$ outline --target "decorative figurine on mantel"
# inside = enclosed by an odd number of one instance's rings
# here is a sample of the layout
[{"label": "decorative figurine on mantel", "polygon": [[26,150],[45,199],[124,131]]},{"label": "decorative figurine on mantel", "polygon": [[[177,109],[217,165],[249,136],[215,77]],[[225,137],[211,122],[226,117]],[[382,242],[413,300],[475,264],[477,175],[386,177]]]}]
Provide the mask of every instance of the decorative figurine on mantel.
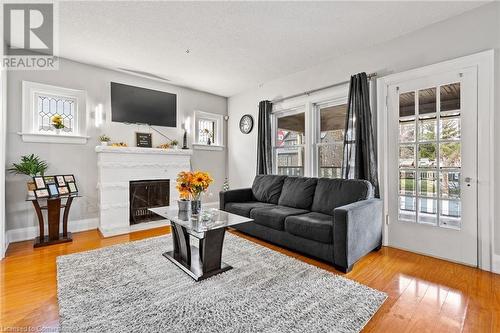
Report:
[{"label": "decorative figurine on mantel", "polygon": [[104,134],[103,134],[99,136],[99,139],[101,146],[107,146],[108,144],[111,140],[112,139],[108,136]]},{"label": "decorative figurine on mantel", "polygon": [[[187,142],[187,132],[185,128],[184,129],[183,140],[183,144],[182,149],[188,149]],[[185,126],[184,124],[183,127]]]}]

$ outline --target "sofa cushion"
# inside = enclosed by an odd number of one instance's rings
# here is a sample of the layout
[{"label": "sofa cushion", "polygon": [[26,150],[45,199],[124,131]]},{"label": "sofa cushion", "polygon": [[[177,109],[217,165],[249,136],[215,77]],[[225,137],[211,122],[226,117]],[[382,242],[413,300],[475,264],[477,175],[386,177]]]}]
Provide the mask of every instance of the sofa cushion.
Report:
[{"label": "sofa cushion", "polygon": [[242,216],[250,217],[250,211],[255,208],[259,208],[273,206],[273,204],[266,203],[254,201],[251,201],[247,202],[230,202],[225,205],[225,211],[236,214]]},{"label": "sofa cushion", "polygon": [[257,201],[270,203],[277,204],[282,190],[283,183],[286,177],[281,175],[257,175],[254,180],[252,187],[253,195]]},{"label": "sofa cushion", "polygon": [[285,229],[287,232],[296,236],[323,243],[332,243],[333,239],[333,216],[315,212],[311,212],[306,214],[293,216],[288,216],[285,220]]},{"label": "sofa cushion", "polygon": [[317,182],[314,198],[311,208],[311,211],[332,215],[335,208],[349,204],[358,201],[368,199],[373,197],[373,187],[370,182],[365,180],[353,179],[334,179],[320,178]]},{"label": "sofa cushion", "polygon": [[284,230],[284,221],[287,216],[304,214],[309,212],[307,210],[292,208],[293,207],[277,206],[270,206],[272,207],[255,208],[250,211],[250,216],[254,221],[255,223],[272,228],[278,230]]},{"label": "sofa cushion", "polygon": [[284,181],[283,187],[281,193],[278,203],[279,205],[292,207],[302,209],[309,209],[313,201],[317,180],[316,178],[298,177],[287,177]]}]

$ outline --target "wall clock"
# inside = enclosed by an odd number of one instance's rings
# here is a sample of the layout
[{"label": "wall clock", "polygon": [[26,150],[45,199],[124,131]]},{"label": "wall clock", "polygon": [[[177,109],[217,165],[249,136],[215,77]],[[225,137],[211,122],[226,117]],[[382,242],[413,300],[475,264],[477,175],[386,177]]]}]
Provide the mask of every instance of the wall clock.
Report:
[{"label": "wall clock", "polygon": [[249,134],[252,131],[254,122],[252,115],[246,114],[240,119],[239,128],[240,126],[240,131],[245,134]]}]

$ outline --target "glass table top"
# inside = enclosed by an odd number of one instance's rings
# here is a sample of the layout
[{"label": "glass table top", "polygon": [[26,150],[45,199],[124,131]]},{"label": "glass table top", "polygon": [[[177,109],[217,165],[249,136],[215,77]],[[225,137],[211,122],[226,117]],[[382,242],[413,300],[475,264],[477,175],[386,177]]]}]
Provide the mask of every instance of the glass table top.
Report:
[{"label": "glass table top", "polygon": [[151,208],[149,210],[172,222],[187,228],[188,233],[198,238],[204,238],[206,231],[217,229],[252,221],[253,219],[226,212],[215,208],[206,207],[202,205],[202,212],[197,216],[192,216],[191,211],[179,211],[178,206],[170,206]]}]

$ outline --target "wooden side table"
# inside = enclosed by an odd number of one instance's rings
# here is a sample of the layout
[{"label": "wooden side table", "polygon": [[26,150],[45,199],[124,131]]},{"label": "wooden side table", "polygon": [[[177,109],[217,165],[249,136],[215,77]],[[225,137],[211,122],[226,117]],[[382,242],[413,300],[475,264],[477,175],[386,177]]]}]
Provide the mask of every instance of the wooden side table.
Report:
[{"label": "wooden side table", "polygon": [[[72,202],[75,197],[81,197],[77,194],[71,194],[73,195],[57,196],[58,197],[42,198],[29,197],[25,200],[32,202],[38,218],[39,226],[39,236],[35,238],[34,248],[41,247],[59,243],[72,242],[72,237],[70,232],[68,232],[68,217]],[[45,235],[44,224],[44,220],[42,210],[47,210],[48,235]],[[64,208],[63,215],[63,229],[61,234],[60,232],[60,218],[61,208]],[[46,206],[41,206],[39,202],[46,201]],[[66,199],[66,202],[63,204],[61,199]]]}]

